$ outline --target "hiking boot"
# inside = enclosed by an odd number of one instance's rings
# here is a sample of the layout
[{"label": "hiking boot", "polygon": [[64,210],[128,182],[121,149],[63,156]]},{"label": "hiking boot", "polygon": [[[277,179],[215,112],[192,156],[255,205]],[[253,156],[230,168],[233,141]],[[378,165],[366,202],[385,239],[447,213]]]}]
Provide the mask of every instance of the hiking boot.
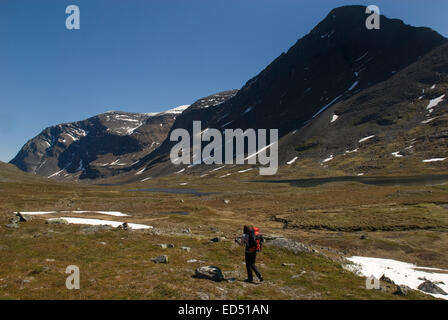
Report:
[{"label": "hiking boot", "polygon": [[265,281],[264,280],[263,277],[260,277],[259,280],[261,282]]}]

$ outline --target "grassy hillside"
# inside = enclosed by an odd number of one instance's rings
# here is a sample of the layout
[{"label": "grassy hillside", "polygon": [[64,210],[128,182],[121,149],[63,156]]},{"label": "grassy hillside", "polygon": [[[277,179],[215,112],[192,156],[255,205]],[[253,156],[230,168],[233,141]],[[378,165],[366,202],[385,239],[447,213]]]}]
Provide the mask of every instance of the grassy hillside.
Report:
[{"label": "grassy hillside", "polygon": [[[392,287],[379,291],[365,289],[364,280],[341,267],[345,257],[356,255],[391,258],[424,266],[448,268],[446,204],[448,190],[447,186],[371,186],[359,183],[328,183],[313,187],[301,188],[285,184],[270,184],[262,182],[249,182],[244,175],[239,179],[229,180],[214,178],[203,179],[176,175],[153,181],[131,185],[108,187],[70,185],[42,185],[2,183],[0,197],[0,299],[62,299],[108,298],[129,299],[201,299],[430,299],[431,296],[413,291],[406,297],[394,296]],[[265,235],[280,236],[299,241],[314,250],[296,254],[267,243],[257,262],[266,280],[263,284],[246,284],[243,250],[232,241],[247,222],[259,226]],[[89,232],[79,225],[46,225],[44,219],[61,216],[92,218],[139,223],[154,226],[156,230],[128,231],[116,229],[108,231]],[[192,277],[196,268],[203,265],[214,265],[220,267],[229,281],[218,283]],[[58,211],[48,216],[35,216],[31,221],[20,223],[18,230],[5,227],[14,211]],[[137,188],[183,188],[187,187],[215,193],[202,196],[130,191]],[[81,269],[81,290],[68,291],[65,287],[65,268],[73,263]],[[114,217],[89,213],[63,213],[73,210],[121,211],[132,215],[128,217]],[[165,254],[169,259],[168,264],[156,264],[150,259]],[[174,248],[163,249],[160,244],[173,244]],[[214,243],[209,240],[219,236],[224,240]],[[181,250],[183,246],[191,247],[191,252]],[[178,185],[182,181],[189,183],[186,187]],[[366,241],[361,239],[360,235],[367,235]],[[178,214],[179,210],[189,214]],[[188,227],[192,233],[184,232]]]}]

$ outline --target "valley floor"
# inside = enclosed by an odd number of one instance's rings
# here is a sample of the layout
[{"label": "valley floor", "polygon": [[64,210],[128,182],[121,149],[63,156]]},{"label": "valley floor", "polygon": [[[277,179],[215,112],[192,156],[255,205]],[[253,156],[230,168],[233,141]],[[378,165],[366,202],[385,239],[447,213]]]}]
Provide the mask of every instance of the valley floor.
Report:
[{"label": "valley floor", "polygon": [[[393,294],[395,287],[382,282],[383,290],[366,290],[364,277],[358,276],[344,268],[347,258],[354,256],[386,258],[415,264],[422,267],[448,269],[448,185],[375,186],[357,182],[333,182],[304,187],[283,183],[254,182],[242,175],[238,180],[211,178],[207,179],[173,176],[130,185],[104,187],[77,184],[0,182],[0,299],[300,299],[434,299],[431,295],[413,290],[405,297]],[[243,251],[233,240],[241,233],[243,224],[257,225],[269,239],[281,237],[302,242],[309,250],[295,253],[287,248],[278,248],[267,242],[257,261],[266,281],[261,284],[248,284],[242,281],[246,278]],[[77,224],[46,224],[47,219],[62,217],[128,222],[147,228],[98,230]],[[206,265],[219,266],[227,280],[220,282],[194,278],[195,268]],[[66,267],[70,265],[80,266],[81,290],[66,290]],[[34,214],[30,221],[18,223],[18,228],[5,227],[16,211],[27,212],[46,211],[46,214]],[[153,263],[152,258],[167,254],[169,263]],[[196,189],[206,194],[177,193],[177,189]],[[151,188],[173,189],[173,193],[136,190]],[[216,236],[221,241],[211,242]]]}]

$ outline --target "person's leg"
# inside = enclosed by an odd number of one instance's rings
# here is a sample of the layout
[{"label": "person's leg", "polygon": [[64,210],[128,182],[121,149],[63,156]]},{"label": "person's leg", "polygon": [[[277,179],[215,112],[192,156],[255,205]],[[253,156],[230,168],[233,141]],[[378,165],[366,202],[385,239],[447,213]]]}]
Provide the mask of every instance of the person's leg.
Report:
[{"label": "person's leg", "polygon": [[248,276],[247,280],[249,281],[253,281],[253,275],[251,267],[251,253],[247,253],[246,251],[245,255],[245,259],[247,272]]},{"label": "person's leg", "polygon": [[258,278],[262,281],[263,279],[261,275],[261,274],[257,268],[255,262],[256,264],[256,252],[254,252],[253,254],[252,252],[251,263],[251,267],[255,273]]}]

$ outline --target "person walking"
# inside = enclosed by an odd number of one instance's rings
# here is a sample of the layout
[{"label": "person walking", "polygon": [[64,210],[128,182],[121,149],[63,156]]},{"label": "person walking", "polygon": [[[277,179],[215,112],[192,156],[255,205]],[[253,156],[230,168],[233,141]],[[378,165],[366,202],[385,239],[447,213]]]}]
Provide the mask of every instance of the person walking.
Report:
[{"label": "person walking", "polygon": [[248,278],[244,281],[253,283],[253,271],[258,278],[260,282],[263,282],[263,278],[261,274],[256,266],[256,256],[258,251],[261,251],[262,241],[263,243],[263,237],[259,233],[259,229],[255,227],[251,227],[246,225],[243,229],[243,235],[239,238],[235,240],[241,245],[245,245],[245,260]]}]

